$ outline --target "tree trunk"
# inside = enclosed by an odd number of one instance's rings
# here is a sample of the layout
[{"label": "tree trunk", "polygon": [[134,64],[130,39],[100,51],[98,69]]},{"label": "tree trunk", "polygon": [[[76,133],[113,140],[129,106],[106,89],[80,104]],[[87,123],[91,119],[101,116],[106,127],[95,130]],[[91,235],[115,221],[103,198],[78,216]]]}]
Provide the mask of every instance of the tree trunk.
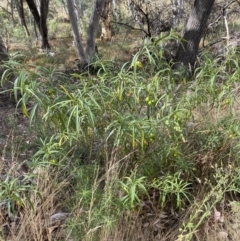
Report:
[{"label": "tree trunk", "polygon": [[84,51],[81,40],[78,28],[77,19],[76,13],[74,8],[73,1],[71,0],[67,0],[67,5],[68,9],[69,17],[72,27],[74,38],[74,39],[78,53],[78,56],[80,60],[83,65],[87,63],[87,59],[86,59]]},{"label": "tree trunk", "polygon": [[47,19],[49,4],[49,0],[41,0],[40,5],[40,30],[42,38],[42,44],[41,48],[44,49],[50,49],[50,45],[48,41],[48,32],[47,23]]},{"label": "tree trunk", "polygon": [[0,37],[0,62],[7,60],[8,60],[8,53],[7,48],[6,48],[2,39],[2,37]]},{"label": "tree trunk", "polygon": [[112,0],[112,2],[113,8],[112,6],[113,10],[113,14],[116,20],[119,21],[119,16],[117,10],[117,5],[116,0]]},{"label": "tree trunk", "polygon": [[26,1],[31,12],[33,16],[39,30],[41,33],[40,28],[41,30],[40,21],[40,16],[37,8],[35,4],[34,0],[26,0]]},{"label": "tree trunk", "polygon": [[185,0],[174,0],[172,1],[172,5],[173,21],[173,26],[176,27],[177,27],[177,26],[179,23],[179,21],[183,13],[184,1]]},{"label": "tree trunk", "polygon": [[11,17],[12,22],[12,26],[15,27],[15,23],[14,14],[14,1],[12,0],[10,2]]},{"label": "tree trunk", "polygon": [[35,35],[36,45],[37,47],[38,39],[38,29],[37,31],[36,21],[33,21],[34,33]]},{"label": "tree trunk", "polygon": [[199,46],[200,41],[204,31],[211,11],[214,3],[214,0],[195,0],[194,2],[194,6],[189,16],[182,42],[179,46],[178,50],[176,54],[176,62],[185,65],[189,65],[194,66],[197,57]]},{"label": "tree trunk", "polygon": [[[1,66],[3,62],[3,61],[7,61],[9,58],[7,48],[6,48],[1,36],[0,37],[0,79],[1,80],[1,77],[4,71],[4,70],[3,66]],[[2,80],[1,82],[0,80],[1,86],[2,85],[6,84],[5,83],[4,84]]]},{"label": "tree trunk", "polygon": [[28,31],[27,25],[25,19],[23,5],[23,0],[16,0],[16,5],[19,18],[20,25],[24,28],[27,38],[28,37],[30,36],[29,29]]},{"label": "tree trunk", "polygon": [[[151,36],[151,33],[145,31],[143,22],[141,18],[141,17],[138,12],[140,8],[140,5],[136,4],[134,1],[128,0],[127,3],[127,5],[128,9],[134,20],[138,25],[143,35],[143,38],[150,37],[152,37],[148,35],[150,34]],[[142,2],[139,3],[142,4]]]},{"label": "tree trunk", "polygon": [[110,41],[112,39],[111,22],[113,14],[113,4],[112,0],[105,0],[105,2],[102,14],[101,13],[102,27],[101,39],[103,39],[107,41]]},{"label": "tree trunk", "polygon": [[104,5],[105,0],[96,0],[94,6],[93,12],[92,15],[88,29],[87,37],[86,56],[89,63],[90,63],[92,58],[93,58],[95,51],[95,42],[97,31],[97,30],[102,12]]},{"label": "tree trunk", "polygon": [[172,6],[173,20],[173,26],[176,27],[179,21],[179,7],[180,9],[179,4],[179,0],[173,0]]},{"label": "tree trunk", "polygon": [[79,19],[83,17],[83,8],[81,0],[73,0],[73,2],[75,10],[77,17],[78,22],[79,20]]},{"label": "tree trunk", "polygon": [[184,0],[179,0],[179,9],[182,11],[184,7]]},{"label": "tree trunk", "polygon": [[48,12],[49,0],[41,0],[40,5],[40,15],[39,13],[35,3],[34,0],[26,0],[26,1],[31,12],[33,16],[38,28],[42,38],[42,43],[41,48],[45,49],[49,49],[50,47],[49,42],[48,44],[48,39],[47,20],[47,16]]}]

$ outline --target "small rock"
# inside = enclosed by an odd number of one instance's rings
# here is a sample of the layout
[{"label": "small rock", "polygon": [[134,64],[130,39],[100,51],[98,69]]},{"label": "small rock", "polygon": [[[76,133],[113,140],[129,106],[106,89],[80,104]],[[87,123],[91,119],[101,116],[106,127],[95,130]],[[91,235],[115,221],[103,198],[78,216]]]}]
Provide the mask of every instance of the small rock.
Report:
[{"label": "small rock", "polygon": [[57,213],[53,214],[50,218],[50,224],[53,224],[59,221],[62,221],[66,219],[68,215],[69,217],[70,213],[62,212]]}]

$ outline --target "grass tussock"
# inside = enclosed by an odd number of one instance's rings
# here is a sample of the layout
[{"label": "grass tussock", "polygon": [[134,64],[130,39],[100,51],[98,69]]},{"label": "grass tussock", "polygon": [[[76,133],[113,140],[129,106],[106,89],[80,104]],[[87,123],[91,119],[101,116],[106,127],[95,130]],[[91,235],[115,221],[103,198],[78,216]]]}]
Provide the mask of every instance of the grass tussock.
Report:
[{"label": "grass tussock", "polygon": [[[239,124],[238,95],[240,71],[238,50],[230,51],[218,58],[214,58],[209,52],[201,56],[201,61],[190,78],[183,70],[177,71],[172,69],[164,50],[165,43],[177,36],[169,35],[144,44],[128,63],[121,65],[111,61],[97,60],[89,67],[94,73],[74,73],[66,75],[56,70],[44,67],[28,68],[28,64],[13,60],[6,63],[6,70],[2,78],[7,78],[13,71],[17,77],[13,89],[9,91],[13,96],[28,125],[28,142],[27,172],[20,171],[17,177],[8,172],[0,191],[0,201],[7,203],[1,210],[1,236],[13,240],[83,240],[87,241],[104,240],[160,240],[171,241],[204,240],[208,241],[232,237],[237,235],[240,172],[238,160],[239,148]],[[21,143],[21,152],[26,151],[26,145]]]}]

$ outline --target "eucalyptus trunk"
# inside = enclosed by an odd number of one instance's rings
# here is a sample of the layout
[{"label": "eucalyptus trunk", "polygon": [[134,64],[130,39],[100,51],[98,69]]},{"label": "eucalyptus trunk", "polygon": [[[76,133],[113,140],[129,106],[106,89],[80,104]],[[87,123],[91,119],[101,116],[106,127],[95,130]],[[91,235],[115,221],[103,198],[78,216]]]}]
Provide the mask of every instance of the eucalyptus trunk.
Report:
[{"label": "eucalyptus trunk", "polygon": [[94,6],[94,7],[92,15],[88,29],[87,36],[86,55],[88,62],[92,62],[91,61],[95,53],[95,38],[96,40],[97,31],[101,16],[103,9],[105,1],[106,0],[96,0]]},{"label": "eucalyptus trunk", "polygon": [[2,39],[2,37],[0,37],[0,63],[2,63],[2,61],[8,60],[8,52],[6,47]]},{"label": "eucalyptus trunk", "polygon": [[77,17],[74,6],[73,0],[67,0],[67,5],[68,9],[69,17],[71,24],[73,32],[74,38],[75,43],[80,61],[83,65],[87,63],[87,60],[84,51],[81,39],[78,28],[78,24]]},{"label": "eucalyptus trunk", "polygon": [[188,19],[182,43],[180,44],[175,57],[177,63],[194,66],[197,56],[199,48],[199,44],[202,36],[206,27],[208,19],[215,1],[213,0],[195,0],[193,8]]},{"label": "eucalyptus trunk", "polygon": [[24,28],[25,32],[27,37],[31,36],[30,35],[25,19],[24,11],[23,6],[23,0],[16,0],[16,6],[19,18],[20,25]]},{"label": "eucalyptus trunk", "polygon": [[41,48],[44,49],[50,49],[50,45],[48,41],[48,32],[47,23],[47,19],[49,4],[49,0],[41,0],[40,3],[40,29],[42,40],[42,44]]},{"label": "eucalyptus trunk", "polygon": [[107,41],[110,41],[112,38],[111,22],[113,14],[113,0],[105,0],[105,2],[102,14],[101,13],[102,27],[101,39],[103,39]]},{"label": "eucalyptus trunk", "polygon": [[49,0],[41,0],[40,3],[40,14],[34,1],[35,0],[26,0],[26,1],[31,12],[33,16],[37,26],[41,35],[42,40],[41,48],[44,49],[50,49],[50,45],[48,41],[48,36],[47,21],[47,17],[49,4]]},{"label": "eucalyptus trunk", "polygon": [[[3,41],[1,35],[0,37],[0,80],[1,80],[2,75],[5,69],[4,68],[2,65],[3,62],[8,60],[9,58],[8,52],[6,47]],[[4,81],[0,81],[1,84],[3,86],[5,84]]]}]

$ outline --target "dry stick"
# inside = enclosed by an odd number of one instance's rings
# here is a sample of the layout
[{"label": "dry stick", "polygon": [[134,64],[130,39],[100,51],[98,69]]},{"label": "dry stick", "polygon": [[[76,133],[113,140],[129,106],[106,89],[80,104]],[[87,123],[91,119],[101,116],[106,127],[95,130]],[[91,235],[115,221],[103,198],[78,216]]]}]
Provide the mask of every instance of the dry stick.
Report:
[{"label": "dry stick", "polygon": [[213,42],[214,43],[207,44],[205,47],[205,39],[207,34],[206,32],[204,36],[203,37],[203,47],[206,48],[209,46],[215,45],[214,44],[219,42],[223,40],[222,39],[227,39],[227,46],[229,45],[229,41],[231,38],[229,34],[229,29],[227,19],[227,9],[230,5],[234,3],[238,3],[240,7],[240,0],[232,0],[232,1],[228,3],[222,7],[222,11],[220,15],[216,18],[216,20],[208,25],[207,29],[210,28],[216,24],[220,21],[222,17],[224,18],[225,28],[226,28],[227,36],[221,39]]},{"label": "dry stick", "polygon": [[0,6],[1,9],[8,14],[11,15],[11,12],[10,12],[6,9],[4,7]]},{"label": "dry stick", "polygon": [[224,19],[225,26],[226,30],[226,44],[227,48],[229,45],[229,41],[230,37],[229,34],[229,30],[227,18],[227,14],[225,13],[223,17]]},{"label": "dry stick", "polygon": [[238,0],[236,1],[237,0],[233,0],[227,4],[223,7],[223,14],[224,22],[226,30],[226,45],[228,48],[229,44],[230,37],[229,32],[229,28],[227,18],[227,8],[232,4],[236,2],[239,4],[239,1]]}]

